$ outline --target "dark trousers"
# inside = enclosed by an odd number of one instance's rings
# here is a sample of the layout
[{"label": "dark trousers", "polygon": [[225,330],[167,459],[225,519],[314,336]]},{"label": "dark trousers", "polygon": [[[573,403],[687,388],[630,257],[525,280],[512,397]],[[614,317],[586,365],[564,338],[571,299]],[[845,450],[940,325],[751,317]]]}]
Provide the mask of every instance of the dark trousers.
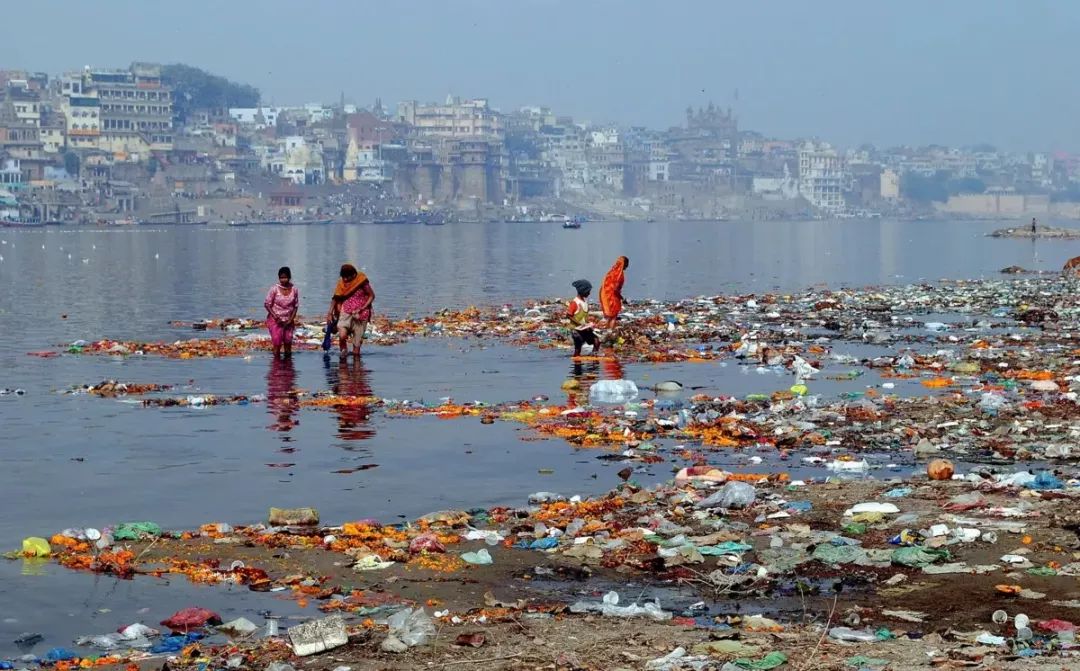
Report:
[{"label": "dark trousers", "polygon": [[594,353],[599,350],[599,339],[592,328],[580,330],[576,329],[572,330],[572,336],[574,347],[574,354],[579,355],[584,344],[589,343],[593,348]]}]

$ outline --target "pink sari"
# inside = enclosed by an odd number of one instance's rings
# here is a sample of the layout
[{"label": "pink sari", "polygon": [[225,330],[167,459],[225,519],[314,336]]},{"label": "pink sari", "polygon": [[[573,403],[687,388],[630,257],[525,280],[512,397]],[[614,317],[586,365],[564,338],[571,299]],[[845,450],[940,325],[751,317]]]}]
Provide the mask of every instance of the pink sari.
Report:
[{"label": "pink sari", "polygon": [[295,325],[291,318],[298,309],[299,301],[299,290],[294,286],[288,295],[282,294],[280,284],[276,284],[270,288],[263,305],[268,313],[267,326],[271,336],[273,346],[277,347],[286,344],[291,344],[293,338]]}]

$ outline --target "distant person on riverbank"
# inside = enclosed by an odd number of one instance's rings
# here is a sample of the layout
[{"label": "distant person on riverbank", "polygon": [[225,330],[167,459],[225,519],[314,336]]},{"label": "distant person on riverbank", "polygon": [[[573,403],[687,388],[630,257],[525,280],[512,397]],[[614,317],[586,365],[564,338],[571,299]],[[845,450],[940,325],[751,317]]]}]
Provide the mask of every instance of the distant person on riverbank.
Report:
[{"label": "distant person on riverbank", "polygon": [[574,347],[574,357],[580,356],[583,345],[587,343],[592,346],[594,355],[599,355],[600,342],[594,330],[596,326],[590,315],[587,299],[591,292],[592,285],[589,281],[582,279],[571,283],[577,292],[577,296],[569,303],[567,317],[572,327],[571,335]]},{"label": "distant person on riverbank", "polygon": [[629,258],[621,255],[606,275],[601,286],[599,298],[602,311],[606,319],[605,328],[610,329],[615,329],[617,319],[622,309],[625,299],[621,293],[625,282],[625,271],[629,266]]},{"label": "distant person on riverbank", "polygon": [[339,277],[327,316],[328,324],[336,320],[341,357],[346,357],[350,343],[354,357],[359,357],[364,339],[372,314],[372,305],[375,298],[375,294],[366,275],[350,264],[345,264],[340,267]]},{"label": "distant person on riverbank", "polygon": [[280,358],[284,349],[284,358],[291,357],[292,344],[297,314],[299,307],[299,291],[291,282],[291,271],[289,267],[281,267],[278,272],[278,283],[272,286],[266,296],[264,303],[267,313],[267,326],[271,336],[274,359]]},{"label": "distant person on riverbank", "polygon": [[1033,235],[1037,233],[1037,223],[1036,218],[1033,217],[1031,224],[1031,230]]}]

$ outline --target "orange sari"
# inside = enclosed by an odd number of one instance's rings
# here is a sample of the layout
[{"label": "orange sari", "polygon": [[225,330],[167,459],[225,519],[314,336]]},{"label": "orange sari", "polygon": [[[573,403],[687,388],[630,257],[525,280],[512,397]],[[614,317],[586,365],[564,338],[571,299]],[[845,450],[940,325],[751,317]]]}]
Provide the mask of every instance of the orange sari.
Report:
[{"label": "orange sari", "polygon": [[342,303],[357,290],[368,280],[365,274],[353,268],[356,273],[355,277],[351,282],[347,282],[340,277],[335,288],[333,297],[335,301]]},{"label": "orange sari", "polygon": [[621,291],[624,285],[625,278],[624,273],[627,257],[621,255],[605,276],[599,294],[601,308],[605,318],[612,319],[617,317],[621,311],[622,307]]}]

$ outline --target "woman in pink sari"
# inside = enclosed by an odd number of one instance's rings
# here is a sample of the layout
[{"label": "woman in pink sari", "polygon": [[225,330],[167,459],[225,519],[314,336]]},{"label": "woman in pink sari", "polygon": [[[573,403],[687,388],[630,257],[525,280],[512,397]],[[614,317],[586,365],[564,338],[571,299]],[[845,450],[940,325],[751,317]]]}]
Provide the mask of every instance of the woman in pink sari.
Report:
[{"label": "woman in pink sari", "polygon": [[299,306],[299,291],[291,282],[291,271],[289,267],[281,267],[278,273],[278,283],[271,287],[264,302],[264,306],[267,311],[267,324],[272,340],[273,352],[275,359],[280,356],[283,348],[285,358],[291,357],[291,350],[296,318]]}]

